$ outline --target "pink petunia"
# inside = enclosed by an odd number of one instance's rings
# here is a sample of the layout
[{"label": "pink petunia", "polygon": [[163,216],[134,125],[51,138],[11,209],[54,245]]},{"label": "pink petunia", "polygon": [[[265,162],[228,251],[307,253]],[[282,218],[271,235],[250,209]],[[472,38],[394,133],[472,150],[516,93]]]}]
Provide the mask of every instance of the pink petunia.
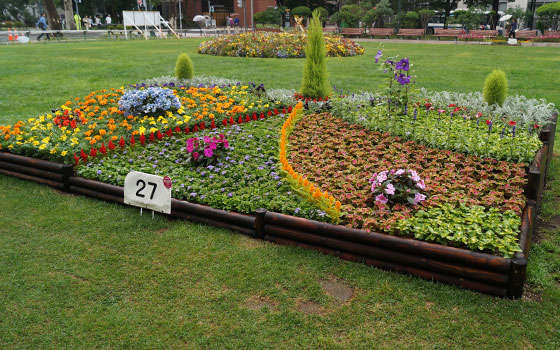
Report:
[{"label": "pink petunia", "polygon": [[384,194],[380,194],[374,198],[378,202],[383,203],[381,204],[385,204],[389,201],[388,200],[385,196]]},{"label": "pink petunia", "polygon": [[395,194],[395,190],[394,186],[390,183],[386,186],[385,193],[389,195],[393,195]]}]

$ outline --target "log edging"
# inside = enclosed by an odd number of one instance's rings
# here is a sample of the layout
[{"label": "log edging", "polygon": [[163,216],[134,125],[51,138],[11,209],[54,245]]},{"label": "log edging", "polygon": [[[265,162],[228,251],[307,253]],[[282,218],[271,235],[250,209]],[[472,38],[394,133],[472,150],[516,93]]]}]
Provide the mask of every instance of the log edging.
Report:
[{"label": "log edging", "polygon": [[[545,126],[539,135],[543,145],[536,154],[528,172],[528,183],[525,189],[527,204],[523,211],[519,237],[520,251],[511,258],[507,258],[401,237],[378,233],[370,233],[360,230],[257,209],[253,215],[230,212],[172,198],[171,216],[240,232],[254,238],[265,240],[279,244],[297,246],[315,250],[344,259],[416,276],[422,278],[455,285],[487,294],[516,299],[522,296],[526,275],[527,261],[534,230],[536,214],[540,206],[553,150],[556,125],[558,114],[554,114],[550,123]],[[0,151],[0,173],[43,184],[65,191],[124,205],[124,188],[89,179],[73,176],[73,166],[13,154]]]}]

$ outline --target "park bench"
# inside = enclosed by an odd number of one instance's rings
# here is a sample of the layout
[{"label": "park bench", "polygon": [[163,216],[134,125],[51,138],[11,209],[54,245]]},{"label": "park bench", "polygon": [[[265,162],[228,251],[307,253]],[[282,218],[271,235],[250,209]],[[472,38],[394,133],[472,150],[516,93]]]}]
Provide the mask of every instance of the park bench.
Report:
[{"label": "park bench", "polygon": [[420,38],[420,37],[424,36],[424,29],[418,29],[400,28],[398,34],[396,35],[401,37],[401,39],[406,36],[407,37],[417,37],[418,41]]},{"label": "park bench", "polygon": [[394,34],[394,28],[370,28],[368,32],[368,34],[372,36],[372,37],[379,36],[386,36],[387,39],[392,35]]},{"label": "park bench", "polygon": [[534,39],[537,37],[537,33],[536,30],[520,30],[516,32],[515,33],[515,38],[518,39]]},{"label": "park bench", "polygon": [[469,30],[468,34],[470,35],[477,36],[481,36],[484,38],[494,38],[498,36],[498,31],[496,30]]},{"label": "park bench", "polygon": [[338,27],[334,26],[330,26],[326,27],[323,27],[323,32],[326,33],[337,33],[338,31]]},{"label": "park bench", "polygon": [[545,31],[543,35],[544,38],[550,37],[555,38],[559,38],[560,36],[560,31]]},{"label": "park bench", "polygon": [[342,28],[341,34],[346,37],[347,36],[354,36],[358,37],[364,34],[364,28]]},{"label": "park bench", "polygon": [[456,40],[459,35],[463,34],[463,30],[461,29],[451,29],[435,28],[435,34],[434,34],[438,39],[438,40],[442,37],[452,37]]}]

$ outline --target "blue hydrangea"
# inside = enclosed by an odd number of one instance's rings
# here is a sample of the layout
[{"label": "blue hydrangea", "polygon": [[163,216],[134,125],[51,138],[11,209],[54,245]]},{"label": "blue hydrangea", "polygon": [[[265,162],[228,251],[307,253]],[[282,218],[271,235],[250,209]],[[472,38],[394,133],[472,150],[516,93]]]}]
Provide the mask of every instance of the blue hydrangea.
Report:
[{"label": "blue hydrangea", "polygon": [[120,109],[127,114],[136,115],[134,116],[145,114],[154,114],[169,111],[174,112],[181,108],[181,104],[179,98],[172,93],[174,92],[170,89],[158,87],[147,87],[149,88],[137,90],[129,90],[124,93],[119,102]]}]

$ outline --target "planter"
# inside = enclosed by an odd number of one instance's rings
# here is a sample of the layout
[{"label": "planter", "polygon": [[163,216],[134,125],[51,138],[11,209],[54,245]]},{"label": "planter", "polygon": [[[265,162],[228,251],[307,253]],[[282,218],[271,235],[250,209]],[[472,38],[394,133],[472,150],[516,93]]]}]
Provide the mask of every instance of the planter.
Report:
[{"label": "planter", "polygon": [[[525,193],[527,200],[523,213],[519,236],[520,251],[511,258],[507,258],[400,237],[377,233],[368,233],[364,231],[267,211],[259,208],[254,215],[234,213],[180,200],[172,199],[171,216],[237,231],[258,239],[262,239],[279,244],[299,246],[353,261],[454,285],[492,295],[511,298],[520,298],[523,293],[527,262],[537,210],[540,206],[547,173],[552,155],[557,117],[556,113],[551,119],[552,123],[543,128],[539,136],[544,145],[537,153],[529,169]],[[122,187],[73,176],[71,166],[0,152],[0,173],[48,185],[66,191],[116,203],[123,204],[124,191]]]}]

